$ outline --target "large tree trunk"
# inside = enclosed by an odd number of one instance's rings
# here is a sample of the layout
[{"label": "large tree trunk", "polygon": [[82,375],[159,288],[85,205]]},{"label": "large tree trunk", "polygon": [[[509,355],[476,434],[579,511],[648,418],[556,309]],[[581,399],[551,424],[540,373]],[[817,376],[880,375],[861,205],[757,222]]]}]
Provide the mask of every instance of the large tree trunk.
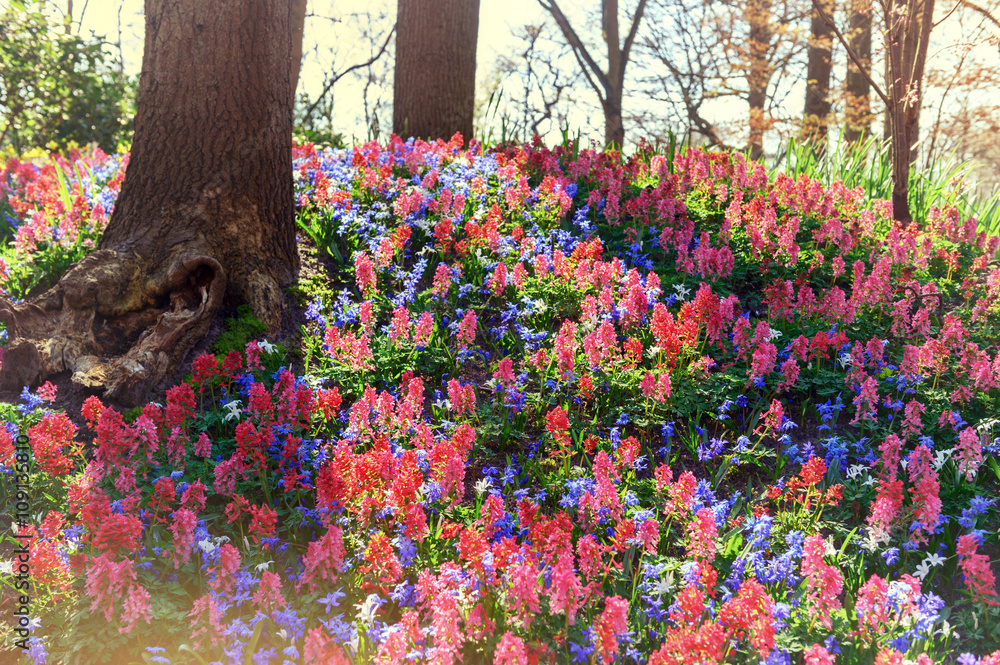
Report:
[{"label": "large tree trunk", "polygon": [[[807,85],[801,134],[804,139],[810,140],[820,148],[825,148],[828,126],[828,118],[831,106],[829,95],[829,88],[832,64],[832,28],[825,20],[818,9],[814,7],[811,19],[811,34],[808,47],[807,66]],[[832,16],[832,4],[821,0],[827,14]]]},{"label": "large tree trunk", "polygon": [[125,404],[140,402],[148,391],[175,370],[192,343],[202,336],[224,300],[247,304],[274,331],[281,320],[281,287],[293,280],[298,267],[294,230],[293,187],[291,175],[292,93],[290,86],[291,35],[288,5],[277,0],[147,0],[145,45],[132,152],[121,192],[98,249],[70,270],[56,286],[32,302],[16,306],[0,301],[0,315],[15,342],[9,346],[0,383],[14,388],[69,369],[76,384],[105,389],[107,395]]},{"label": "large tree trunk", "polygon": [[472,136],[473,126],[476,56],[480,0],[397,0],[396,55],[394,77],[393,132],[403,137],[414,136],[427,139],[449,138],[457,131],[468,141]]},{"label": "large tree trunk", "polygon": [[750,0],[746,8],[749,25],[748,101],[750,109],[749,125],[750,131],[749,143],[751,159],[758,160],[763,157],[763,135],[769,124],[766,114],[767,91],[772,73],[772,69],[768,58],[772,33],[770,24],[772,0]]},{"label": "large tree trunk", "polygon": [[[849,57],[845,82],[845,138],[848,143],[854,143],[864,136],[870,135],[872,118],[870,99],[870,86],[866,77]],[[866,71],[870,72],[872,41],[872,9],[870,0],[851,0],[851,11],[849,21],[848,43],[866,66]]]}]

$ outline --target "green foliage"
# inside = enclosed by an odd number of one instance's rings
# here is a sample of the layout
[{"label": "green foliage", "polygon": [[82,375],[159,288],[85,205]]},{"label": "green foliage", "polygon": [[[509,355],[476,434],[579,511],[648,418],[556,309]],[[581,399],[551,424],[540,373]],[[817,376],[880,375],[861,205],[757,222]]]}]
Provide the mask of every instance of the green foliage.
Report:
[{"label": "green foliage", "polygon": [[35,7],[14,0],[0,16],[0,109],[4,118],[0,131],[0,145],[11,145],[16,153],[35,145],[97,142],[104,149],[114,151],[119,144],[130,142],[134,101],[135,81],[123,75],[116,57],[106,50],[104,41],[66,33],[45,15],[42,2]]},{"label": "green foliage", "polygon": [[227,319],[225,325],[225,330],[216,340],[210,349],[215,353],[224,356],[231,351],[243,351],[247,343],[261,335],[266,331],[266,327],[258,318],[254,316],[250,307],[246,305],[241,305],[237,308],[235,316]]}]

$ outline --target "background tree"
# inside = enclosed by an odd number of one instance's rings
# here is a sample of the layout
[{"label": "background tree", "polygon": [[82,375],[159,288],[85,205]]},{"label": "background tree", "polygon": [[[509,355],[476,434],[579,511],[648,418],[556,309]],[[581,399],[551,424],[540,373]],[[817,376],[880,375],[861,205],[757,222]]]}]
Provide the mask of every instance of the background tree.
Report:
[{"label": "background tree", "polygon": [[521,26],[514,32],[520,41],[517,50],[500,56],[495,64],[492,79],[487,85],[490,95],[479,111],[478,126],[486,126],[499,113],[502,100],[507,95],[513,100],[510,108],[501,113],[501,127],[498,133],[490,138],[500,141],[517,140],[529,141],[536,135],[543,136],[552,131],[567,128],[569,124],[569,107],[578,100],[575,94],[581,75],[576,69],[561,66],[569,47],[553,38],[551,24],[543,22]]},{"label": "background tree", "polygon": [[16,388],[68,369],[75,384],[104,389],[107,396],[126,404],[137,404],[149,389],[174,370],[192,343],[203,335],[224,301],[247,304],[273,332],[281,319],[282,289],[297,273],[291,163],[292,138],[291,37],[289,5],[278,0],[146,0],[146,35],[131,158],[119,198],[98,249],[76,264],[51,290],[21,305],[0,300],[0,316],[10,336],[0,384]]},{"label": "background tree", "polygon": [[724,46],[718,30],[714,8],[700,0],[654,0],[650,3],[648,19],[637,49],[638,67],[642,73],[637,77],[642,96],[655,103],[636,112],[634,119],[646,136],[666,140],[666,130],[679,128],[690,143],[705,143],[711,146],[726,147],[726,140],[720,133],[720,128],[707,117],[706,107],[710,101],[722,97],[722,59],[720,55]]},{"label": "background tree", "polygon": [[475,94],[476,49],[478,40],[479,0],[397,0],[396,51],[393,91],[393,132],[401,136],[414,136],[422,138],[448,138],[459,131],[468,141],[472,136]]},{"label": "background tree", "polygon": [[[832,69],[832,29],[823,18],[818,10],[813,9],[811,16],[811,32],[808,46],[806,91],[801,133],[804,138],[812,140],[817,146],[825,146],[831,105],[829,92]],[[827,13],[832,15],[833,4],[827,0],[818,0]]]},{"label": "background tree", "polygon": [[[894,219],[908,223],[911,219],[908,198],[910,165],[916,159],[920,109],[922,104],[923,79],[934,14],[934,0],[877,0],[882,16],[885,39],[886,85],[883,91],[869,76],[869,84],[879,95],[886,107],[888,126],[892,144],[891,153],[893,176],[892,202]],[[815,9],[828,24],[847,49],[849,56],[862,72],[865,64],[836,26],[831,16],[825,12],[819,0],[812,0]]]},{"label": "background tree", "polygon": [[871,111],[869,77],[871,70],[872,48],[872,9],[870,0],[849,0],[849,19],[847,37],[848,43],[858,58],[857,62],[848,56],[844,88],[844,110],[845,140],[849,143],[854,143],[864,136],[871,134],[872,115]]},{"label": "background tree", "polygon": [[606,145],[622,146],[625,138],[622,111],[626,69],[647,2],[647,0],[639,0],[631,16],[629,29],[622,43],[619,30],[619,6],[617,0],[601,0],[601,32],[607,53],[606,66],[602,68],[593,56],[555,0],[539,0],[540,5],[552,16],[572,51],[587,82],[597,95],[604,113]]},{"label": "background tree", "polygon": [[40,5],[32,8],[22,2],[11,2],[0,16],[0,146],[11,145],[16,152],[54,142],[65,145],[69,141],[84,144],[95,142],[106,150],[113,151],[120,142],[129,140],[134,84],[121,73],[118,60],[106,49],[106,45],[101,39],[85,39],[70,32],[68,18],[64,23],[65,30],[59,30]]}]

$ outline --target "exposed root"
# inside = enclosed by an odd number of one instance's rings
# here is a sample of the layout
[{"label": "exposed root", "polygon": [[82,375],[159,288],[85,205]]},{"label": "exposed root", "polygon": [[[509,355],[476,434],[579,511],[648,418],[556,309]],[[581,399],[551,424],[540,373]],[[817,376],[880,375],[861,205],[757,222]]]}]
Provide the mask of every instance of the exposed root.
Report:
[{"label": "exposed root", "polygon": [[73,382],[126,405],[137,405],[151,388],[176,369],[189,347],[206,332],[212,318],[221,306],[227,277],[218,260],[195,252],[179,252],[166,269],[149,266],[141,257],[125,256],[111,249],[92,252],[74,267],[53,288],[32,301],[16,304],[0,298],[0,320],[5,324],[10,340],[0,372],[0,389],[17,391],[25,385],[35,386],[53,374],[70,370]]}]

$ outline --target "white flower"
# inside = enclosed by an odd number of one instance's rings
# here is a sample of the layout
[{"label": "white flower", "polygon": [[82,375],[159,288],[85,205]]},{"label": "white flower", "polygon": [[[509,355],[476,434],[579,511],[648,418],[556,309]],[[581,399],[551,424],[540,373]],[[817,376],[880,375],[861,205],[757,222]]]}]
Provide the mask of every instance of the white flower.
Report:
[{"label": "white flower", "polygon": [[847,477],[852,480],[856,478],[865,470],[864,466],[859,464],[855,464],[850,467],[847,472]]},{"label": "white flower", "polygon": [[674,289],[678,301],[684,301],[690,292],[690,289],[681,284],[674,285]]},{"label": "white flower", "polygon": [[0,574],[7,575],[12,575],[14,569],[12,561],[8,560],[0,562]]},{"label": "white flower", "polygon": [[276,347],[267,340],[263,340],[258,343],[258,345],[260,348],[269,354],[271,354],[275,352]]},{"label": "white flower", "polygon": [[948,450],[940,450],[936,452],[935,457],[934,466],[936,471],[940,471],[940,470],[950,457],[954,449],[950,449]]},{"label": "white flower", "polygon": [[376,612],[381,605],[379,595],[370,593],[364,602],[354,606],[359,610],[358,621],[365,625],[371,625],[374,620]]},{"label": "white flower", "polygon": [[268,570],[273,561],[268,561],[256,565],[256,571],[259,572]]},{"label": "white flower", "polygon": [[844,368],[848,367],[851,363],[851,357],[849,353],[843,353],[838,356],[838,362],[841,367]]},{"label": "white flower", "polygon": [[647,351],[647,355],[649,359],[654,359],[661,351],[660,347],[656,346],[651,346]]},{"label": "white flower", "polygon": [[653,590],[653,591],[658,597],[663,595],[669,593],[672,585],[670,578],[665,578],[657,581],[656,585]]},{"label": "white flower", "polygon": [[223,409],[227,410],[227,414],[223,419],[224,422],[228,422],[231,420],[240,418],[241,404],[240,400],[233,400],[223,406]]},{"label": "white flower", "polygon": [[782,336],[781,331],[769,327],[769,337],[768,341],[775,340]]},{"label": "white flower", "polygon": [[216,546],[215,546],[211,540],[206,538],[207,539],[202,540],[197,543],[199,547],[203,552],[207,554],[214,550]]},{"label": "white flower", "polygon": [[475,483],[474,488],[477,494],[478,495],[482,495],[492,487],[492,481],[489,477],[484,477]]},{"label": "white flower", "polygon": [[928,575],[930,571],[930,567],[926,559],[916,566],[915,572],[916,576],[922,580]]},{"label": "white flower", "polygon": [[944,557],[942,557],[936,553],[932,553],[927,556],[924,560],[924,562],[932,566],[939,566],[944,564],[946,560]]},{"label": "white flower", "polygon": [[352,636],[348,643],[354,653],[358,652],[360,641],[360,635],[356,627],[352,625]]}]

